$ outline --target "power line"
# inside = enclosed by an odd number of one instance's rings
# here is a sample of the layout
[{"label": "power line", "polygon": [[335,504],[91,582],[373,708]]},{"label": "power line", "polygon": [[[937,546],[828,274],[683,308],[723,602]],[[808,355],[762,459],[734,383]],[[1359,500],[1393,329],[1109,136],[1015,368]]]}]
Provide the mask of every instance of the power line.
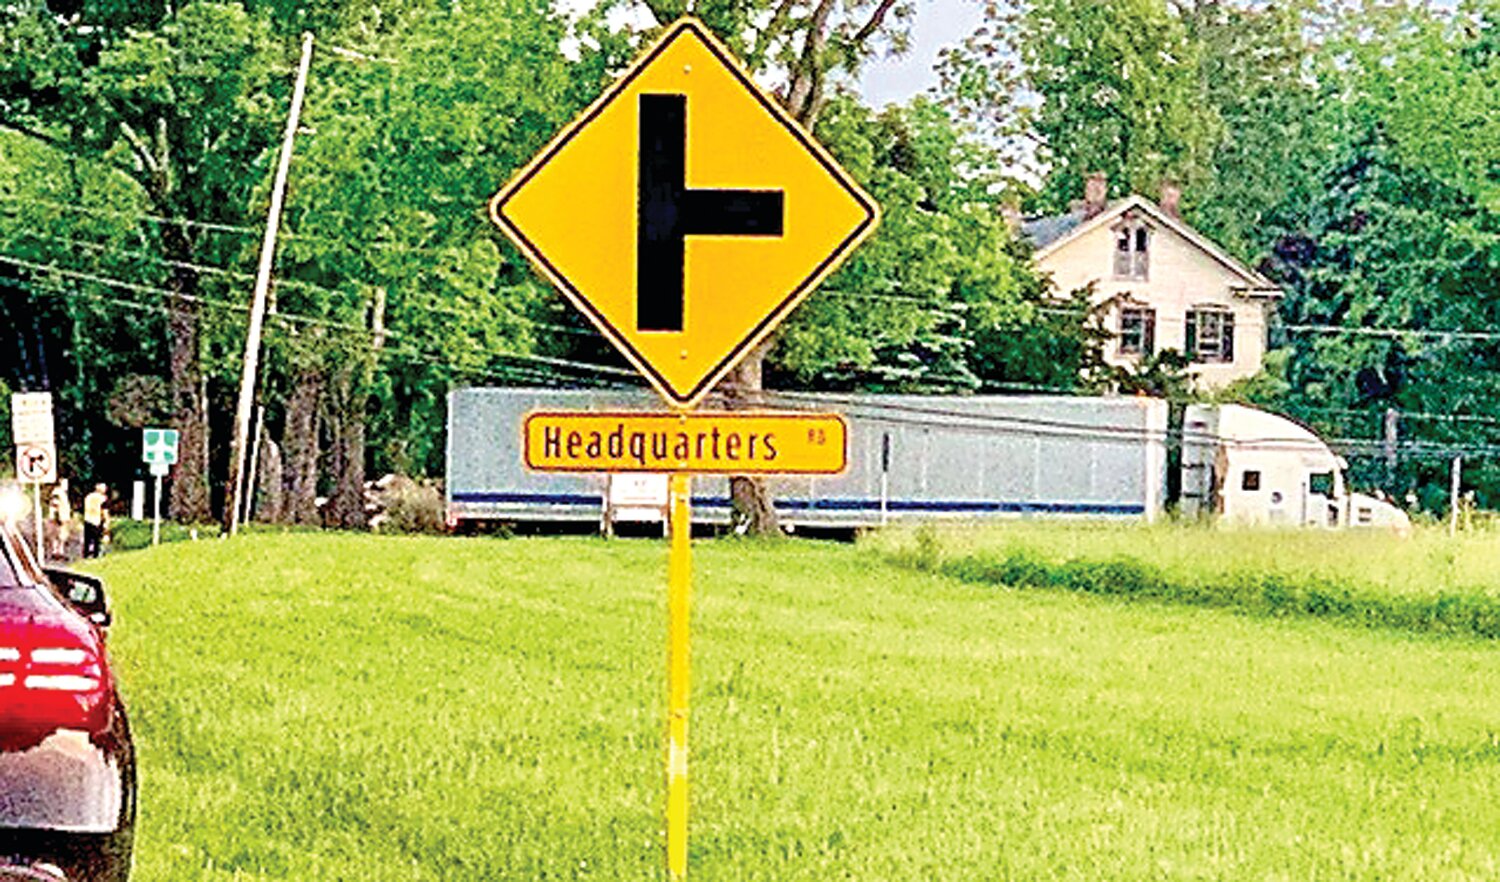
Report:
[{"label": "power line", "polygon": [[1456,339],[1482,341],[1491,341],[1500,340],[1500,332],[1471,331],[1456,329],[1452,330],[1386,327],[1348,326],[1317,324],[1281,324],[1279,329],[1294,333],[1312,333],[1393,338],[1408,337],[1437,338],[1443,340]]},{"label": "power line", "polygon": [[[163,265],[205,274],[245,280],[254,280],[254,274],[213,265],[177,260],[149,252],[112,245],[84,241],[68,237],[28,230],[25,235],[95,251],[116,254],[155,262]],[[298,289],[346,296],[349,292],[295,279],[276,278],[272,280],[276,287]]]},{"label": "power line", "polygon": [[[945,428],[1038,439],[1054,437],[1117,443],[1160,442],[1168,440],[1168,432],[997,414],[981,414],[825,393],[805,393],[786,390],[767,390],[767,398],[791,402],[794,409],[805,410],[829,404],[842,405],[845,412],[882,422],[926,428]],[[633,372],[620,371],[637,382],[629,383],[597,377],[572,378],[526,366],[471,366],[440,358],[418,348],[408,348],[403,344],[374,350],[380,358],[400,358],[449,369],[454,373],[510,381],[541,382],[548,386],[630,389],[641,388]],[[1395,447],[1406,458],[1449,458],[1455,455],[1476,456],[1500,456],[1500,445],[1474,444],[1448,444],[1416,440],[1402,440]],[[161,314],[181,311],[163,304],[149,304],[59,287],[49,288],[24,280],[3,279],[8,284],[40,292],[82,297],[112,306]],[[1249,450],[1304,449],[1318,439],[1292,438],[1222,439],[1212,435],[1183,431],[1184,439],[1223,443]],[[1335,438],[1322,443],[1346,453],[1361,449],[1368,456],[1383,455],[1389,443],[1381,438]],[[209,300],[204,304],[217,308],[242,309],[238,304]],[[333,326],[369,334],[369,329],[342,323],[328,323]],[[313,317],[279,314],[277,318],[290,321],[307,320]],[[507,353],[476,351],[479,356],[514,357]]]},{"label": "power line", "polygon": [[[242,235],[263,236],[264,230],[246,226],[208,222],[182,218],[176,218],[139,211],[125,211],[77,205],[32,197],[0,193],[1,200],[99,216],[120,218]],[[407,245],[401,243],[361,240],[355,244],[364,248],[421,254],[446,255],[462,254],[466,250],[458,246],[430,247]],[[347,250],[354,250],[348,241],[308,233],[284,232],[278,238],[284,240],[315,242],[339,246]]]},{"label": "power line", "polygon": [[[381,357],[399,357],[431,365],[449,368],[456,373],[488,377],[510,381],[545,382],[550,385],[581,384],[594,388],[636,388],[637,386],[594,377],[568,377],[522,366],[506,365],[472,366],[434,357],[429,353],[402,344],[394,347],[386,346],[374,351]],[[0,277],[0,283],[45,296],[57,295],[82,298],[111,307],[162,315],[181,314],[184,310],[166,305],[145,303],[41,283]],[[229,305],[217,300],[206,305],[222,309]],[[282,314],[275,318],[290,318]]]},{"label": "power line", "polygon": [[[185,269],[204,274],[254,281],[254,274],[216,266],[176,260],[153,253],[28,230],[27,235],[89,250],[122,255],[151,261],[167,266]],[[347,297],[351,292],[300,280],[277,277],[273,279],[273,287],[305,290]],[[528,326],[556,332],[582,336],[597,337],[596,331],[533,320],[528,320]],[[412,301],[412,306],[462,317],[467,315],[462,311],[425,298],[420,301]],[[375,287],[368,282],[359,282],[366,287]],[[402,295],[404,300],[410,299],[410,292]]]},{"label": "power line", "polygon": [[[99,275],[70,270],[54,264],[40,264],[0,253],[0,263],[7,263],[35,271],[53,273],[62,276],[143,293],[159,295],[192,303],[241,312],[247,309],[247,305],[193,295],[188,295],[155,286],[144,285]],[[556,367],[596,374],[636,378],[636,372],[621,368],[569,359],[515,352],[490,351],[483,353],[493,357],[530,361]],[[274,315],[281,320],[317,326],[333,330],[349,331],[365,335],[374,334],[372,330],[362,325],[286,312],[279,312]],[[385,334],[392,338],[408,339],[408,335],[400,331],[385,330]]]}]

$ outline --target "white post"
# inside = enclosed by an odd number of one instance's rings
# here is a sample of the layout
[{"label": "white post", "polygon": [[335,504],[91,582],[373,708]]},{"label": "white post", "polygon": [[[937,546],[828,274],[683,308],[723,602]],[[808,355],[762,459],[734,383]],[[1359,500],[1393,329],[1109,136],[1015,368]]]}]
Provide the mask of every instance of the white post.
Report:
[{"label": "white post", "polygon": [[160,537],[160,524],[161,520],[160,509],[160,503],[162,488],[162,476],[158,473],[154,478],[152,543],[153,547],[159,545]]},{"label": "white post", "polygon": [[280,215],[282,210],[294,139],[299,121],[313,46],[313,36],[310,32],[303,35],[302,52],[273,188],[247,331],[246,347],[237,407],[230,476],[226,497],[226,507],[229,514],[229,534],[234,536],[239,526],[249,421],[253,402],[261,338]]},{"label": "white post", "polygon": [[131,518],[137,521],[144,520],[145,502],[145,482],[140,480],[134,480],[132,484],[131,513]]},{"label": "white post", "polygon": [[1451,467],[1450,492],[1450,515],[1449,532],[1450,536],[1455,534],[1458,526],[1461,473],[1461,456],[1454,456]]},{"label": "white post", "polygon": [[889,474],[891,454],[891,440],[889,431],[882,434],[880,497],[880,521],[882,526],[888,524],[889,480]]},{"label": "white post", "polygon": [[34,493],[34,513],[36,557],[39,564],[45,565],[44,544],[43,538],[44,532],[43,514],[40,489],[40,483],[33,483]]}]

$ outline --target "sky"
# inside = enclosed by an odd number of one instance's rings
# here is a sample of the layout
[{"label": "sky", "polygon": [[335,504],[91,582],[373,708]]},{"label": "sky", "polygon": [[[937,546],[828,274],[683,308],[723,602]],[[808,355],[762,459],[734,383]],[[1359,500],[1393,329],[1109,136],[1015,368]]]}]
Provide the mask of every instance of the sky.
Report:
[{"label": "sky", "polygon": [[[861,78],[861,93],[868,103],[876,107],[902,102],[936,84],[933,67],[942,48],[959,42],[979,25],[983,14],[983,0],[916,0],[916,14],[912,23],[912,37],[909,51],[899,58],[875,58],[868,64]],[[593,7],[597,0],[552,0],[556,8],[576,12]],[[652,20],[642,7],[634,25],[647,26]]]},{"label": "sky", "polygon": [[957,43],[978,27],[983,16],[983,3],[979,0],[917,0],[917,9],[913,25],[910,51],[902,58],[874,59],[864,71],[861,82],[861,92],[867,102],[876,107],[895,102],[902,102],[936,84],[937,79],[932,69],[942,48]]}]

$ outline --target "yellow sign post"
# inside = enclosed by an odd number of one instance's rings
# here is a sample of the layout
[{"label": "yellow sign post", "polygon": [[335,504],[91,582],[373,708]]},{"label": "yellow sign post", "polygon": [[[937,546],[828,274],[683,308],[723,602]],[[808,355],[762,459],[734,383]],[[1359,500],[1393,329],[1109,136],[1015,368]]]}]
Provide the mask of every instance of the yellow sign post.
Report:
[{"label": "yellow sign post", "polygon": [[877,226],[880,209],[818,143],[757,86],[724,45],[690,16],[674,23],[608,90],[558,135],[490,201],[491,218],[679,412],[671,414],[536,413],[528,416],[525,431],[527,465],[540,471],[669,471],[670,493],[668,722],[666,762],[667,866],[672,882],[687,879],[691,474],[833,474],[845,468],[846,425],[835,415],[755,413],[688,413],[728,371],[775,328]]},{"label": "yellow sign post", "polygon": [[670,477],[669,500],[669,605],[667,784],[667,850],[669,878],[675,882],[686,879],[688,834],[688,735],[690,684],[691,514],[691,475],[674,472]]}]

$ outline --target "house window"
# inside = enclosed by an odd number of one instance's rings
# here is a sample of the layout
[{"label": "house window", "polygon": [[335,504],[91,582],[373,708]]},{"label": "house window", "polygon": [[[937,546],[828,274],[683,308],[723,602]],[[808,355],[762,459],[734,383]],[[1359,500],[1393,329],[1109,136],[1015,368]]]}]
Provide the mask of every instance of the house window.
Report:
[{"label": "house window", "polygon": [[1114,276],[1121,279],[1148,280],[1150,229],[1143,224],[1136,222],[1128,222],[1115,228],[1116,240],[1116,250],[1114,254]]},{"label": "house window", "polygon": [[1243,472],[1242,481],[1242,490],[1247,491],[1259,491],[1261,483],[1261,472],[1258,470],[1247,470]]},{"label": "house window", "polygon": [[1156,318],[1154,309],[1135,307],[1121,309],[1120,318],[1120,335],[1118,351],[1122,355],[1151,355],[1154,351],[1154,338]]},{"label": "house window", "polygon": [[1190,360],[1199,363],[1231,363],[1234,359],[1234,314],[1226,309],[1210,307],[1188,310],[1186,325],[1186,349]]},{"label": "house window", "polygon": [[1313,495],[1318,495],[1332,498],[1334,491],[1333,473],[1331,472],[1310,473],[1308,477],[1309,493]]}]

